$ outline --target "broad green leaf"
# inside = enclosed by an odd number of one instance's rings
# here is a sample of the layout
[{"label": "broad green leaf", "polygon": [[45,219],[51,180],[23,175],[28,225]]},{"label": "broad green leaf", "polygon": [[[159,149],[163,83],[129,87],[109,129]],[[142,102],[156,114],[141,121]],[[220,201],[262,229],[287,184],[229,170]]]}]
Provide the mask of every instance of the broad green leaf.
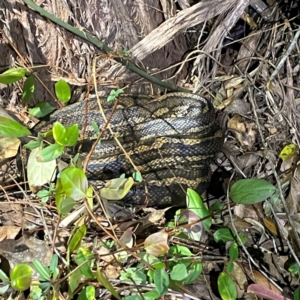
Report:
[{"label": "broad green leaf", "polygon": [[40,146],[42,144],[38,141],[33,140],[24,145],[24,147],[30,149],[34,149]]},{"label": "broad green leaf", "polygon": [[58,99],[64,103],[68,102],[70,100],[71,96],[71,90],[69,85],[66,81],[62,80],[59,80],[55,85],[55,92]]},{"label": "broad green leaf", "polygon": [[201,262],[194,262],[191,267],[188,268],[188,276],[185,278],[184,283],[186,285],[193,283],[196,279],[197,280],[202,272],[203,267]]},{"label": "broad green leaf", "polygon": [[19,67],[17,68],[13,68],[9,69],[0,75],[0,83],[9,84],[13,83],[21,79],[25,76],[26,72],[26,69]]},{"label": "broad green leaf", "polygon": [[66,198],[59,202],[59,207],[57,207],[57,210],[59,214],[63,215],[67,215],[73,208],[76,203],[73,198],[69,197],[66,197]]},{"label": "broad green leaf", "polygon": [[185,279],[188,275],[187,269],[185,265],[181,263],[177,263],[173,268],[170,274],[171,279],[177,281],[181,281]]},{"label": "broad green leaf", "polygon": [[94,259],[93,260],[94,256],[90,250],[84,247],[80,247],[77,252],[75,259],[76,264],[80,266],[83,262],[87,262],[81,266],[80,269],[81,274],[85,276],[88,279],[93,278],[93,275],[91,269]]},{"label": "broad green leaf", "polygon": [[41,118],[49,114],[55,110],[55,107],[54,107],[47,102],[39,102],[41,103],[37,103],[34,108],[29,109],[29,114],[37,118]]},{"label": "broad green leaf", "polygon": [[74,124],[74,125],[68,127],[64,127],[61,123],[57,122],[56,121],[53,125],[53,129],[52,129],[54,140],[55,138],[56,143],[63,146],[74,146],[78,139],[78,135],[79,131],[78,128],[78,124]]},{"label": "broad green leaf", "polygon": [[[201,198],[198,194],[198,193],[193,190],[189,188],[187,190],[187,205],[188,209],[195,213],[200,219],[202,219],[210,215],[210,213],[204,204]],[[202,221],[205,230],[207,231],[209,230],[212,223],[212,218],[210,217]]]},{"label": "broad green leaf", "polygon": [[122,299],[117,292],[113,286],[101,272],[99,269],[98,265],[97,268],[97,270],[94,274],[98,281],[99,282],[117,299],[120,300]]},{"label": "broad green leaf", "polygon": [[123,281],[132,282],[133,279],[136,284],[145,283],[146,283],[147,278],[144,272],[139,271],[137,268],[127,268],[126,271],[121,271],[120,274],[120,280]]},{"label": "broad green leaf", "polygon": [[30,135],[31,133],[27,128],[15,121],[9,118],[4,117],[0,116],[0,137],[21,137]]},{"label": "broad green leaf", "polygon": [[69,167],[65,169],[60,173],[60,177],[62,188],[65,193],[67,197],[71,197],[72,198],[76,201],[86,197],[86,193],[88,186],[88,182],[85,174],[82,169],[77,168],[73,167]]},{"label": "broad green leaf", "polygon": [[65,141],[65,146],[74,146],[78,140],[79,131],[78,126],[78,124],[75,124],[66,128]]},{"label": "broad green leaf", "polygon": [[222,298],[222,300],[236,300],[237,298],[237,291],[234,283],[230,276],[224,272],[223,272],[219,275],[218,280],[218,289],[220,294]]},{"label": "broad green leaf", "polygon": [[164,263],[159,259],[155,256],[147,253],[145,252],[141,252],[137,254],[137,256],[155,268],[160,268],[164,267]]},{"label": "broad green leaf", "polygon": [[37,160],[40,162],[49,162],[53,161],[62,155],[64,150],[64,147],[60,145],[56,144],[52,144],[52,145],[46,147],[40,151],[37,157]]},{"label": "broad green leaf", "polygon": [[130,178],[119,178],[113,179],[108,182],[107,183],[104,188],[103,187],[100,191],[101,198],[102,197],[108,200],[120,200],[126,196],[134,183],[134,181],[132,177],[128,177]]},{"label": "broad green leaf", "polygon": [[86,232],[87,230],[85,225],[83,224],[78,228],[72,237],[68,246],[69,253],[70,252],[72,252],[77,249],[80,245],[82,240],[86,234]]},{"label": "broad green leaf", "polygon": [[49,281],[51,277],[51,272],[49,268],[48,268],[44,265],[38,260],[34,259],[36,260],[33,260],[33,265],[35,269],[39,274],[39,279],[42,281]]},{"label": "broad green leaf", "polygon": [[233,262],[229,262],[226,267],[226,271],[229,275],[230,274],[233,272],[234,268],[234,263]]},{"label": "broad green leaf", "polygon": [[147,300],[155,300],[159,298],[159,294],[156,290],[152,290],[152,291],[147,292],[143,294],[144,299]]},{"label": "broad green leaf", "polygon": [[72,297],[74,292],[79,285],[82,275],[79,269],[77,269],[70,274],[68,278],[69,288],[69,299],[70,299],[74,298]]},{"label": "broad green leaf", "polygon": [[144,244],[145,249],[147,253],[153,255],[157,256],[166,254],[169,250],[168,241],[168,234],[165,232],[158,232],[153,234],[152,234],[145,239]]},{"label": "broad green leaf", "polygon": [[179,245],[174,245],[176,246],[171,246],[170,249],[169,254],[171,254],[177,256],[181,256],[181,257],[183,256],[188,257],[193,256],[193,255],[189,249],[185,246]]},{"label": "broad green leaf", "polygon": [[168,273],[163,269],[156,269],[154,272],[154,283],[158,293],[159,293],[159,296],[162,296],[166,294],[169,287],[170,282]]},{"label": "broad green leaf", "polygon": [[265,200],[269,197],[275,192],[276,188],[271,184],[267,181],[262,179],[252,178],[254,179],[243,179],[238,181],[231,187],[230,192],[230,197],[235,203],[242,204],[253,204],[261,202]]},{"label": "broad green leaf", "polygon": [[56,161],[54,160],[47,162],[41,162],[36,159],[40,156],[41,150],[38,148],[34,148],[31,152],[28,159],[27,170],[27,175],[30,187],[31,186],[41,186],[45,184],[50,183],[55,178],[56,174]]},{"label": "broad green leaf", "polygon": [[35,79],[33,75],[31,74],[25,81],[23,87],[23,92],[22,97],[25,103],[28,104],[34,92],[35,88]]},{"label": "broad green leaf", "polygon": [[56,143],[62,146],[66,145],[65,144],[66,129],[64,125],[63,125],[59,122],[55,122],[52,129],[53,137]]},{"label": "broad green leaf", "polygon": [[239,254],[238,245],[237,243],[234,243],[230,246],[229,251],[229,255],[231,260],[235,260],[237,259]]},{"label": "broad green leaf", "polygon": [[216,242],[223,241],[221,242],[234,241],[235,236],[233,231],[228,228],[219,228],[213,235],[213,236]]},{"label": "broad green leaf", "polygon": [[12,270],[10,274],[11,284],[11,286],[15,289],[19,291],[23,291],[28,289],[30,287],[32,278],[32,274],[33,270],[32,269],[28,264],[22,263],[17,265],[16,265]]},{"label": "broad green leaf", "polygon": [[95,300],[96,298],[95,287],[91,285],[84,287],[81,291],[77,299],[80,300]]}]

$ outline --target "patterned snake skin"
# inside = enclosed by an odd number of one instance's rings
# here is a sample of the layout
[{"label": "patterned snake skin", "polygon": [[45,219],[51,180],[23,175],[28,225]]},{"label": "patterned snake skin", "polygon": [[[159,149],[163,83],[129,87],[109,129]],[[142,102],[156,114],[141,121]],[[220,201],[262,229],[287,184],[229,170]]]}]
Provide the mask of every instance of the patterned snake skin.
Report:
[{"label": "patterned snake skin", "polygon": [[[210,179],[209,165],[220,148],[223,142],[223,136],[221,131],[215,124],[215,114],[212,104],[204,98],[198,95],[183,93],[171,93],[155,99],[149,96],[139,95],[120,95],[118,104],[110,122],[113,131],[132,160],[142,174],[143,178],[147,185],[150,206],[156,206],[161,207],[171,205],[180,206],[185,204],[186,188],[190,187],[201,193],[206,189]],[[106,130],[101,140],[101,144],[97,146],[91,157],[88,167],[88,178],[92,180],[104,180],[118,177],[123,173],[131,175],[134,169],[115,142],[111,134]],[[78,123],[81,129],[87,118],[87,125],[84,139],[81,145],[81,151],[83,158],[88,153],[95,138],[95,133],[91,125],[94,120],[101,130],[105,123],[100,113],[96,97],[90,96],[88,103],[88,114],[85,113],[85,102],[79,102],[68,106],[53,113],[50,117],[50,121],[36,126],[35,131],[48,131],[56,120],[67,126]],[[146,198],[144,185],[138,185],[133,188],[123,201],[127,201],[131,204],[143,204]],[[114,103],[106,102],[105,98],[100,97],[106,117],[110,115]]]}]

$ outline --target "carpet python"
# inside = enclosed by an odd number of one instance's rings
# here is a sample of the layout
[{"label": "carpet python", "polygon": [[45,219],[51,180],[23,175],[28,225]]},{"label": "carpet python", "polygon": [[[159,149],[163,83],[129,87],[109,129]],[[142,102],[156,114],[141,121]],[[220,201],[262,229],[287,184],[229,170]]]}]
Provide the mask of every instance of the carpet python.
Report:
[{"label": "carpet python", "polygon": [[[148,191],[149,206],[156,206],[161,207],[171,205],[180,206],[185,204],[187,186],[201,193],[207,188],[210,178],[210,164],[221,147],[223,142],[222,132],[215,123],[215,113],[212,104],[207,100],[199,95],[184,93],[172,93],[156,98],[144,95],[119,95],[117,106],[110,121],[110,125],[114,133],[142,175]],[[79,102],[65,107],[55,112],[50,116],[50,120],[36,126],[35,131],[43,132],[49,130],[55,121],[60,121],[65,127],[78,123],[81,129],[86,122],[85,136],[81,144],[81,154],[84,158],[90,150],[95,136],[95,132],[92,126],[92,122],[96,122],[101,130],[105,124],[100,112],[96,96],[90,96],[87,105],[87,114],[85,102]],[[105,180],[118,177],[124,173],[130,176],[134,170],[132,166],[116,143],[111,133],[107,129],[89,160],[87,176],[89,180]],[[123,200],[132,204],[143,204],[146,198],[145,185],[138,185],[133,187],[129,194]],[[106,102],[106,98],[100,97],[106,118],[111,114],[114,102]]]}]

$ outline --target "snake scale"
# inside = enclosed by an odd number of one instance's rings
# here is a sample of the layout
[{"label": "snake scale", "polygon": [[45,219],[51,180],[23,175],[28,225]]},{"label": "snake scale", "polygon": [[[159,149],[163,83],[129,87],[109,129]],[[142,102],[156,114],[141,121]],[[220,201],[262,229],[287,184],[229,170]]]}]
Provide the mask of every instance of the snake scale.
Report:
[{"label": "snake scale", "polygon": [[[171,93],[158,98],[142,95],[122,95],[118,97],[118,103],[110,122],[111,128],[134,163],[138,168],[147,184],[149,205],[161,207],[171,205],[181,206],[185,204],[186,188],[190,187],[201,193],[207,188],[210,178],[210,170],[209,165],[220,148],[223,142],[223,136],[221,131],[215,123],[215,113],[212,104],[207,100],[199,95],[184,93]],[[78,123],[81,129],[87,120],[85,136],[81,145],[81,151],[83,158],[88,153],[95,138],[95,133],[92,126],[92,122],[96,122],[101,130],[105,124],[100,112],[96,97],[90,96],[87,106],[89,113],[85,113],[85,102],[79,102],[65,107],[55,112],[50,116],[50,120],[42,124],[38,124],[35,130],[43,132],[49,130],[55,121],[60,121],[65,127]],[[123,173],[131,175],[134,169],[114,140],[110,132],[106,130],[90,159],[88,166],[88,179],[104,180],[118,177]],[[145,200],[145,185],[136,185],[124,199],[132,204],[142,204]],[[105,98],[100,97],[106,118],[111,114],[114,103],[107,102]]]}]

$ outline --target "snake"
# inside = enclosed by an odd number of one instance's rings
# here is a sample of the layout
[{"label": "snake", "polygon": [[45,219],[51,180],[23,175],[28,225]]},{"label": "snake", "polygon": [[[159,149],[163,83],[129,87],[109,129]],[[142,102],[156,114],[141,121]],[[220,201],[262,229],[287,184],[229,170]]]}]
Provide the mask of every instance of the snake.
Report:
[{"label": "snake", "polygon": [[[169,206],[184,206],[186,202],[186,192],[188,187],[196,190],[199,194],[203,193],[209,184],[211,175],[210,165],[223,144],[223,134],[220,128],[215,124],[215,112],[212,103],[201,95],[178,92],[174,92],[158,97],[154,97],[147,95],[130,95],[122,94],[118,97],[116,106],[113,102],[107,102],[106,97],[98,97],[102,104],[103,112],[107,118],[112,114],[109,124],[113,131],[105,130],[90,158],[87,168],[87,176],[89,180],[107,180],[120,177],[122,173],[130,177],[135,170],[128,157],[132,160],[142,176],[144,184],[136,184],[122,201],[131,205],[140,205],[144,203],[147,196],[148,206],[164,207]],[[96,95],[90,95],[87,102],[82,101],[63,107],[50,115],[50,119],[39,124],[35,128],[35,132],[47,132],[56,120],[66,126],[78,124],[80,129],[85,128],[83,140],[71,151],[77,152],[80,148],[80,156],[85,158],[96,138],[94,123],[101,129],[105,126],[106,122],[101,115]],[[115,138],[118,139],[126,153],[115,143]]]}]

